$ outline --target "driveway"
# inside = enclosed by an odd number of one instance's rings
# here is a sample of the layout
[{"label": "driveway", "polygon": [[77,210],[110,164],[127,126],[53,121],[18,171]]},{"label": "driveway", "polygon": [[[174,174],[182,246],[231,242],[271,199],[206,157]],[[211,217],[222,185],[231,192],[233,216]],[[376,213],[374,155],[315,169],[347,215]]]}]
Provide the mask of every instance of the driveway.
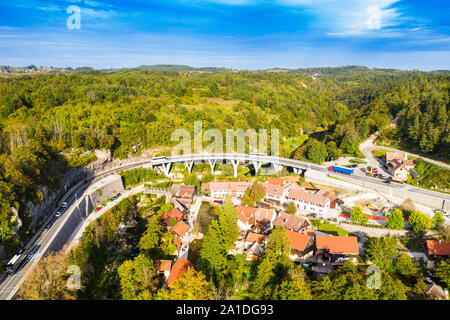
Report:
[{"label": "driveway", "polygon": [[432,164],[443,168],[450,169],[450,165],[443,162],[424,157],[423,156],[411,153],[401,150],[389,147],[379,146],[374,145],[374,142],[378,136],[379,132],[375,132],[366,140],[359,145],[359,148],[366,158],[368,165],[374,166],[378,166],[384,171],[385,171],[379,163],[381,163],[372,155],[371,151],[376,150],[382,150],[406,152],[410,156],[423,160]]}]

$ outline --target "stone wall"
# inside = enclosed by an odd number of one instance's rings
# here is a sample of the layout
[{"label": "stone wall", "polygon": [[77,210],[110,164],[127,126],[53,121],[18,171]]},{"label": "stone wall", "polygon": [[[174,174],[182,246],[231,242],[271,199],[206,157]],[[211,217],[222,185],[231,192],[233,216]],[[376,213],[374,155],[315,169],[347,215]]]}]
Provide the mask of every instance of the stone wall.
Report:
[{"label": "stone wall", "polygon": [[77,231],[82,224],[83,221],[98,204],[110,198],[120,192],[124,192],[124,188],[121,176],[117,175],[113,175],[99,181],[90,186],[80,197],[77,205],[72,205],[69,211],[63,216],[65,220],[46,250],[45,250],[44,254],[53,251],[59,251],[70,239],[73,233]]}]

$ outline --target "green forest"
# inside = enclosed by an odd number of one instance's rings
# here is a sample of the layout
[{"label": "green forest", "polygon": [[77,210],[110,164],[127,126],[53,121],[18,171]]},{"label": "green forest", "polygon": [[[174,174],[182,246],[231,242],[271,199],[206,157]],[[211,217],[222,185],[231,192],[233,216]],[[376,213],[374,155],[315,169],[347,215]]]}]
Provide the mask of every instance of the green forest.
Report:
[{"label": "green forest", "polygon": [[[380,131],[380,139],[387,144],[408,149],[444,161],[449,161],[449,73],[369,69],[361,67],[326,68],[252,72],[221,69],[179,70],[165,66],[165,71],[156,71],[154,67],[105,71],[91,70],[50,74],[13,76],[0,78],[0,226],[7,251],[19,246],[19,240],[26,240],[31,234],[28,228],[31,213],[26,210],[27,201],[38,203],[43,200],[42,185],[53,191],[59,187],[61,176],[71,167],[80,167],[95,159],[94,149],[111,149],[115,158],[125,158],[131,154],[159,146],[172,146],[171,135],[175,128],[184,128],[192,132],[194,121],[203,121],[203,129],[216,128],[223,130],[235,128],[250,129],[279,129],[281,134],[280,156],[319,162],[345,155],[359,155],[358,144],[375,131]],[[13,234],[16,217],[15,208],[23,224],[18,235]]]}]

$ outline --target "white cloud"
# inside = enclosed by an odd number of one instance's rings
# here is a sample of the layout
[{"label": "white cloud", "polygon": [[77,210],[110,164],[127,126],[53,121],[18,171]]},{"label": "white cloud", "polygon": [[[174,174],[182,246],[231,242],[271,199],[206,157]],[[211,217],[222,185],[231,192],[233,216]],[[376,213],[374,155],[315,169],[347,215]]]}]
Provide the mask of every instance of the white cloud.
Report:
[{"label": "white cloud", "polygon": [[327,29],[327,34],[334,36],[342,36],[361,35],[382,30],[397,25],[400,19],[400,14],[398,9],[390,7],[401,0],[349,0],[345,1],[337,0],[322,0],[318,1],[312,0],[277,0],[278,4],[294,7],[300,7],[313,14],[320,25],[323,29]]}]

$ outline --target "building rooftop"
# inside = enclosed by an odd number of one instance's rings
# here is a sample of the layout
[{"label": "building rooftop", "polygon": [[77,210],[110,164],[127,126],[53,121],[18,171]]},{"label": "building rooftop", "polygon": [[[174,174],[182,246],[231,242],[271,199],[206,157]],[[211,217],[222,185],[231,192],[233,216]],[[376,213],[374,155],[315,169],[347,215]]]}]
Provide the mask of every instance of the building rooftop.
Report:
[{"label": "building rooftop", "polygon": [[178,210],[179,209],[174,208],[173,209],[163,214],[160,218],[160,220],[164,220],[167,218],[174,218],[178,220],[176,221],[180,221],[183,217],[183,213]]},{"label": "building rooftop", "polygon": [[278,216],[276,218],[273,224],[277,226],[285,227],[290,230],[299,231],[303,228],[309,226],[309,222],[304,218],[299,216],[291,215],[284,212],[280,212]]},{"label": "building rooftop", "polygon": [[170,271],[172,263],[172,261],[170,260],[156,260],[154,265],[157,271],[163,272]]},{"label": "building rooftop", "polygon": [[285,181],[284,180],[270,177],[268,177],[266,181],[268,185],[269,184],[274,185],[281,186],[285,184]]},{"label": "building rooftop", "polygon": [[257,242],[261,244],[264,243],[267,238],[267,236],[265,235],[255,233],[251,232],[247,235],[245,242],[252,242],[250,243]]},{"label": "building rooftop", "polygon": [[241,222],[245,224],[246,223],[252,225],[258,222],[265,222],[269,223],[273,218],[275,213],[274,213],[273,209],[259,208],[250,207],[244,206],[237,206],[236,209],[237,214],[238,218]]},{"label": "building rooftop", "polygon": [[450,241],[431,240],[427,240],[426,242],[428,250],[429,255],[436,255],[449,256],[450,254]]},{"label": "building rooftop", "polygon": [[291,189],[289,192],[288,197],[291,199],[298,200],[300,201],[309,203],[322,206],[325,206],[327,202],[327,198],[318,194],[314,194],[295,188],[297,189]]},{"label": "building rooftop", "polygon": [[304,251],[307,245],[311,238],[308,234],[300,233],[293,231],[285,229],[284,232],[286,235],[289,241],[290,247],[301,251]]},{"label": "building rooftop", "polygon": [[176,233],[179,237],[183,238],[187,231],[188,231],[189,227],[184,221],[180,221],[173,227],[172,231]]},{"label": "building rooftop", "polygon": [[330,253],[337,254],[359,254],[359,251],[357,237],[351,236],[322,236],[316,235],[316,249],[329,249]]},{"label": "building rooftop", "polygon": [[387,162],[389,162],[395,159],[402,160],[407,158],[405,153],[403,152],[386,152],[385,157]]},{"label": "building rooftop", "polygon": [[185,258],[180,258],[173,266],[170,275],[168,278],[167,283],[167,287],[171,287],[169,286],[172,285],[174,281],[180,277],[185,273],[191,268],[194,266]]}]

